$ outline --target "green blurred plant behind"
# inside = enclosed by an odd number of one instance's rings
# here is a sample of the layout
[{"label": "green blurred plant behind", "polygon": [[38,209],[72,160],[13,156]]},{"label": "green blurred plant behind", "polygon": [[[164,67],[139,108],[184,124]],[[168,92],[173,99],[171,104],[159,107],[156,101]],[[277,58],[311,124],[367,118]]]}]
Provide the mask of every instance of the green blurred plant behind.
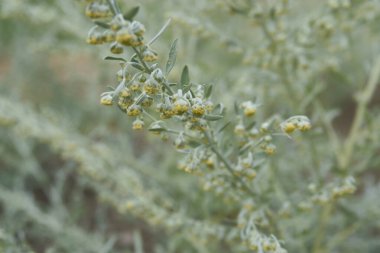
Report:
[{"label": "green blurred plant behind", "polygon": [[[253,222],[269,236],[273,234],[288,252],[380,252],[380,218],[380,133],[379,87],[380,73],[380,0],[290,1],[256,1],[242,0],[176,1],[172,0],[118,1],[124,9],[141,6],[137,19],[146,25],[148,39],[152,38],[170,17],[172,23],[153,46],[160,56],[159,64],[165,64],[171,43],[178,37],[177,62],[171,74],[177,80],[185,63],[189,66],[191,76],[197,83],[214,83],[213,94],[232,114],[235,101],[255,100],[260,106],[256,115],[258,123],[279,115],[284,118],[300,114],[309,115],[314,128],[303,135],[295,134],[292,138],[276,137],[277,152],[258,167],[254,185],[262,200],[246,197],[231,203],[225,188],[209,192],[204,190],[204,181],[177,169],[178,163],[184,155],[176,151],[171,143],[143,131],[138,132],[131,129],[132,121],[121,112],[99,105],[99,95],[109,86],[115,86],[115,74],[120,68],[117,62],[101,60],[109,54],[106,46],[93,47],[86,44],[86,34],[93,24],[84,15],[86,1],[10,0],[0,2],[0,252],[136,252],[256,252],[239,239],[245,222]],[[336,190],[349,179],[355,179],[356,193],[336,199]],[[247,201],[254,201],[253,208],[244,206]],[[265,210],[274,210],[270,218]]]}]

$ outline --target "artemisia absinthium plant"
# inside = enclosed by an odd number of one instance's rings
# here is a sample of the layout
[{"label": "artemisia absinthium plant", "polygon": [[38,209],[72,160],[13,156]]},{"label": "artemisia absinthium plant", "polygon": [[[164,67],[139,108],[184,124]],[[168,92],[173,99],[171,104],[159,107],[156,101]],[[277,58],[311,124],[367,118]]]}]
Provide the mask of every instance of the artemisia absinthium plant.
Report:
[{"label": "artemisia absinthium plant", "polygon": [[[151,47],[153,43],[167,27],[167,23],[150,42],[146,43],[144,39],[145,28],[143,24],[133,19],[139,8],[134,8],[123,15],[115,1],[111,0],[106,2],[98,1],[91,1],[86,8],[86,15],[94,21],[95,25],[89,32],[87,42],[94,45],[109,44],[110,52],[123,57],[110,56],[105,59],[116,60],[122,64],[117,74],[118,85],[113,90],[104,92],[101,96],[100,103],[106,106],[116,106],[132,120],[132,128],[136,130],[146,129],[166,140],[172,140],[177,150],[185,153],[185,158],[179,164],[179,168],[200,177],[205,190],[213,190],[229,201],[237,203],[244,203],[238,219],[238,225],[241,230],[241,237],[248,248],[262,252],[285,252],[275,236],[267,236],[259,231],[252,219],[246,220],[246,213],[252,209],[254,201],[259,200],[260,196],[253,187],[258,167],[266,158],[276,152],[276,147],[272,140],[275,135],[290,136],[295,130],[306,131],[311,128],[310,120],[305,116],[293,116],[284,121],[278,116],[273,116],[260,124],[253,120],[259,105],[253,101],[236,102],[234,110],[237,115],[230,121],[224,121],[227,117],[226,110],[222,104],[211,100],[212,85],[196,84],[190,81],[188,68],[184,66],[180,79],[176,81],[170,80],[169,74],[175,63],[177,40],[172,43],[165,69],[161,68],[157,62],[159,56]],[[267,233],[275,233],[275,229],[268,229]]]}]

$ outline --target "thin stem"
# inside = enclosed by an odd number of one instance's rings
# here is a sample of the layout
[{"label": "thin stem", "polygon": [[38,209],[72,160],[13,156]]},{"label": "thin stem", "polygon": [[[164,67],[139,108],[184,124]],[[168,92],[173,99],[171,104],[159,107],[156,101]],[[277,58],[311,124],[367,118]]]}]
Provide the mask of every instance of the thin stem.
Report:
[{"label": "thin stem", "polygon": [[264,138],[261,138],[261,139],[256,142],[257,143],[251,142],[250,142],[243,146],[239,151],[240,154],[242,154],[250,148],[255,148],[259,145],[264,141]]},{"label": "thin stem", "polygon": [[339,162],[339,166],[342,170],[346,170],[350,162],[354,147],[360,137],[361,127],[363,123],[365,114],[366,112],[367,106],[371,100],[377,85],[378,85],[380,76],[380,55],[376,59],[375,64],[371,72],[367,85],[357,99],[357,103],[358,103],[356,112],[354,120],[348,136],[343,146],[344,147],[343,152],[340,158]]},{"label": "thin stem", "polygon": [[171,19],[169,19],[160,30],[147,44],[148,46],[154,43],[159,37],[166,29],[169,25],[171,21]]},{"label": "thin stem", "polygon": [[140,52],[136,47],[132,47],[137,56],[138,57],[146,72],[150,74],[152,72],[150,68],[148,67],[143,59],[143,58]]},{"label": "thin stem", "polygon": [[107,0],[108,3],[111,8],[111,12],[112,11],[114,15],[121,14],[120,8],[119,7],[116,1],[114,0]]},{"label": "thin stem", "polygon": [[360,223],[358,221],[347,228],[330,238],[327,247],[328,252],[332,252],[333,251],[335,247],[342,244],[345,240],[357,231],[360,227]]},{"label": "thin stem", "polygon": [[162,83],[163,85],[168,91],[169,95],[173,95],[174,93],[174,92],[171,88],[166,81],[166,80]]},{"label": "thin stem", "polygon": [[149,113],[145,110],[143,110],[143,114],[147,116],[148,116],[148,118],[152,120],[154,122],[159,121],[155,118]]},{"label": "thin stem", "polygon": [[205,134],[209,143],[211,149],[225,166],[232,176],[238,180],[241,183],[245,190],[253,196],[255,196],[255,194],[253,191],[239,176],[235,175],[233,168],[231,165],[224,156],[217,148],[214,143],[209,133],[210,132],[205,132]]},{"label": "thin stem", "polygon": [[325,229],[330,218],[333,207],[333,203],[330,203],[323,207],[323,209],[319,221],[319,225],[317,229],[317,233],[315,237],[313,246],[312,253],[318,253],[323,252],[322,246],[321,246],[323,238],[325,234]]}]

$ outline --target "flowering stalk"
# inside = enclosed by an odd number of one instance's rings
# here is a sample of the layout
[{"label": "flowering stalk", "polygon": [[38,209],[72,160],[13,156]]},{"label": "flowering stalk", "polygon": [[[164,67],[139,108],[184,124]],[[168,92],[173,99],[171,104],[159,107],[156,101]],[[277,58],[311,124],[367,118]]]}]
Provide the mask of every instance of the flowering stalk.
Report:
[{"label": "flowering stalk", "polygon": [[[120,61],[122,67],[117,74],[119,85],[113,90],[104,92],[101,96],[100,103],[107,106],[116,104],[118,108],[128,116],[134,118],[132,128],[136,130],[143,130],[148,120],[149,124],[148,130],[166,140],[171,139],[178,150],[186,154],[185,158],[178,167],[186,172],[200,176],[206,191],[212,189],[219,194],[223,192],[224,198],[237,202],[243,197],[258,201],[264,198],[253,189],[253,182],[257,174],[256,170],[265,159],[276,152],[276,147],[273,141],[273,137],[280,134],[288,136],[297,130],[306,131],[311,128],[310,120],[305,116],[294,116],[284,121],[277,116],[271,117],[257,128],[257,123],[253,120],[259,105],[253,101],[246,101],[235,105],[235,119],[226,123],[222,119],[227,117],[226,110],[223,105],[211,100],[212,85],[202,85],[191,82],[188,67],[184,66],[180,79],[175,82],[169,79],[169,74],[175,63],[176,53],[176,40],[171,47],[165,71],[160,68],[157,62],[158,54],[150,47],[167,26],[168,22],[163,28],[148,44],[144,42],[145,27],[140,22],[133,20],[136,11],[130,11],[127,15],[122,15],[115,1],[109,0],[108,5],[92,2],[87,8],[87,16],[93,19],[96,25],[90,30],[87,41],[91,44],[110,43],[110,50],[112,54],[123,55],[130,47],[132,54],[129,60],[125,57],[107,57],[107,59]],[[273,248],[281,248],[277,240],[263,235],[253,237],[251,232],[241,238],[252,246],[263,247],[267,251]],[[256,226],[250,226],[257,232]]]}]

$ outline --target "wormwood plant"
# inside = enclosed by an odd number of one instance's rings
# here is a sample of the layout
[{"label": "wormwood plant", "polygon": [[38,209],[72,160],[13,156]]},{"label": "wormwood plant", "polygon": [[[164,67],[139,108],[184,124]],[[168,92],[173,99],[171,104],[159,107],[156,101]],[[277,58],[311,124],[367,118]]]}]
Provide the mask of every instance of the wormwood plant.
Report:
[{"label": "wormwood plant", "polygon": [[[86,11],[96,26],[89,33],[89,42],[104,45],[97,50],[83,48],[83,31],[89,22],[77,8],[81,1],[16,0],[1,2],[0,10],[0,141],[0,252],[154,252],[158,253],[195,252],[378,252],[380,248],[378,237],[380,227],[379,184],[380,117],[377,97],[380,74],[379,41],[380,2],[376,0],[283,1],[219,0],[198,1],[146,0],[138,17],[148,29],[135,20],[138,9],[134,0],[118,1],[128,12],[121,14],[113,1],[90,1]],[[108,79],[109,67],[120,67],[117,78],[101,97],[104,107],[93,105]],[[90,60],[88,52],[106,51],[108,44],[113,65]],[[159,32],[163,17],[172,19]]]},{"label": "wormwood plant", "polygon": [[[226,122],[222,119],[228,118],[227,110],[222,104],[212,101],[211,96],[213,86],[190,81],[188,66],[184,67],[179,81],[171,80],[169,75],[175,63],[177,39],[172,43],[165,69],[156,64],[159,55],[152,49],[152,45],[170,23],[168,21],[164,26],[148,43],[144,42],[145,25],[133,19],[139,10],[135,7],[124,15],[115,1],[101,2],[91,0],[86,9],[86,15],[94,20],[95,26],[89,30],[87,42],[94,45],[109,43],[110,52],[121,57],[109,56],[105,59],[120,61],[121,68],[117,74],[118,85],[113,90],[102,93],[100,103],[106,106],[116,105],[126,115],[133,119],[132,128],[140,131],[146,124],[149,131],[160,136],[164,140],[173,142],[176,149],[186,155],[179,165],[180,169],[200,177],[204,190],[212,190],[222,195],[229,202],[241,205],[241,211],[237,220],[237,225],[241,231],[241,239],[248,248],[262,252],[284,252],[277,237],[273,211],[266,198],[255,185],[256,172],[276,150],[273,138],[279,136],[288,136],[297,130],[306,131],[311,129],[310,120],[305,116],[293,116],[283,121],[279,115],[272,116],[263,123],[255,122],[254,117],[260,105],[253,101],[236,102],[234,110],[236,115],[234,119]],[[350,178],[343,183],[335,196],[341,196],[352,193],[355,189],[353,182]],[[250,214],[257,204],[266,220],[267,224],[256,224]],[[233,132],[226,130],[232,125]]]}]

